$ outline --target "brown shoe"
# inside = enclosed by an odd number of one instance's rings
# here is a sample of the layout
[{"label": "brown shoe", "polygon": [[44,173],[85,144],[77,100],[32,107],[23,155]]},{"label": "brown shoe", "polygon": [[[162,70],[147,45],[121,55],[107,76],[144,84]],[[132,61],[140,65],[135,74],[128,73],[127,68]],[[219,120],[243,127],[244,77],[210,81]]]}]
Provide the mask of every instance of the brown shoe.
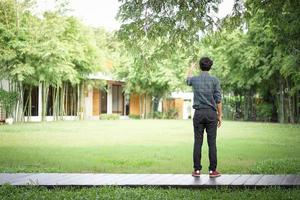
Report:
[{"label": "brown shoe", "polygon": [[218,171],[214,170],[216,171],[209,171],[209,176],[212,178],[220,177],[221,175]]},{"label": "brown shoe", "polygon": [[195,177],[200,177],[201,173],[201,171],[199,170],[195,170],[192,172],[192,176]]}]

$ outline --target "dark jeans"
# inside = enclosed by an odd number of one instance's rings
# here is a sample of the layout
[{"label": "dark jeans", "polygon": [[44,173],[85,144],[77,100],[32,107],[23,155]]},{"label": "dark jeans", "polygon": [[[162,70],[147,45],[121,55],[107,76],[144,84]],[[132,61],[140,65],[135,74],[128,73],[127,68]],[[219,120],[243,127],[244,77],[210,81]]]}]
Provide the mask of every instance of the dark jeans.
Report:
[{"label": "dark jeans", "polygon": [[211,109],[201,109],[199,110],[195,110],[193,121],[194,131],[194,149],[193,153],[194,169],[196,170],[200,170],[202,169],[201,160],[201,153],[203,141],[203,137],[204,129],[206,129],[207,135],[207,140],[209,148],[209,162],[210,160],[209,170],[216,170],[217,164],[217,151],[216,147],[217,125],[218,122],[217,117],[217,112]]}]

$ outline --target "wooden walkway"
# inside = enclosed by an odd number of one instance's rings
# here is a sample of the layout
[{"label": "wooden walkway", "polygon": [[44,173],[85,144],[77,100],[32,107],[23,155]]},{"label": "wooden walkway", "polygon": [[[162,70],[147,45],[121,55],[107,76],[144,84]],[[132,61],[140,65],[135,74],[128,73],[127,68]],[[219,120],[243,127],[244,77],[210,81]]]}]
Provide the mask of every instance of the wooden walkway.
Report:
[{"label": "wooden walkway", "polygon": [[186,187],[190,188],[195,187],[216,187],[220,186],[241,187],[277,186],[292,187],[300,187],[300,175],[240,175],[236,174],[226,175],[216,178],[209,178],[208,175],[202,175],[196,178],[186,174],[113,174],[71,173],[0,173],[0,186],[6,183],[17,186],[34,185],[53,187],[54,186],[105,186],[109,185],[120,186],[149,186],[172,187]]}]

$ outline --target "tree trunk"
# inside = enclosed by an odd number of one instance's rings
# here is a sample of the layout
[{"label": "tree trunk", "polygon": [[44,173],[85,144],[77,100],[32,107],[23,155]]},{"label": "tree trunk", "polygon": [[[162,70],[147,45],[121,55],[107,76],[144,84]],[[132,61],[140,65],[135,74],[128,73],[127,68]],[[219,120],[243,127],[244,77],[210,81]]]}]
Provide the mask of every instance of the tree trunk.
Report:
[{"label": "tree trunk", "polygon": [[80,82],[77,86],[77,109],[76,107],[77,114],[76,115],[79,120],[80,118],[80,114],[81,116],[80,111]]},{"label": "tree trunk", "polygon": [[42,85],[42,121],[45,121],[46,120],[47,110],[48,94],[49,88],[45,81],[44,81]]},{"label": "tree trunk", "polygon": [[56,97],[55,102],[56,106],[55,107],[56,111],[55,115],[56,113],[56,120],[59,120],[60,106],[59,100],[60,98],[60,88],[61,87],[57,86],[56,91]]},{"label": "tree trunk", "polygon": [[249,96],[248,91],[246,91],[244,97],[244,111],[243,113],[244,117],[243,117],[245,121],[248,121],[249,119]]},{"label": "tree trunk", "polygon": [[29,99],[29,103],[27,104],[29,104],[28,107],[28,121],[30,121],[32,113],[32,86],[30,86],[29,89],[29,94],[28,95]]},{"label": "tree trunk", "polygon": [[77,98],[77,86],[73,86],[73,90],[72,88],[73,92],[73,116],[77,116],[77,100],[76,102]]},{"label": "tree trunk", "polygon": [[64,101],[65,97],[65,85],[63,82],[61,89],[60,104],[60,119],[62,120],[64,115],[65,105],[64,103],[65,99]]},{"label": "tree trunk", "polygon": [[15,118],[16,122],[24,121],[24,109],[23,111],[24,95],[23,86],[22,82],[19,82],[17,83],[18,85],[17,89],[19,94],[19,98],[17,100],[15,115]]},{"label": "tree trunk", "polygon": [[297,121],[298,124],[300,122],[299,119],[300,117],[299,114],[300,116],[299,112],[300,100],[300,91],[297,91],[295,97],[295,114]]},{"label": "tree trunk", "polygon": [[141,119],[143,115],[142,112],[142,96],[140,93],[139,98],[139,109],[140,113],[140,117]]},{"label": "tree trunk", "polygon": [[284,121],[285,117],[284,110],[284,84],[280,75],[279,82],[279,110],[278,115],[279,119],[277,120],[281,123],[284,123],[285,119]]},{"label": "tree trunk", "polygon": [[146,120],[147,116],[147,94],[145,94],[144,97],[144,117]]},{"label": "tree trunk", "polygon": [[56,106],[57,92],[57,87],[53,87],[52,92],[53,90],[52,101],[53,99],[52,107],[53,113],[52,111],[53,120],[56,121],[57,120],[56,115],[56,110],[57,112],[56,108],[57,104]]},{"label": "tree trunk", "polygon": [[80,87],[80,100],[79,109],[82,121],[84,118],[84,111],[85,113],[84,107],[85,109],[84,104],[84,97],[85,99],[84,92],[84,83],[82,83]]},{"label": "tree trunk", "polygon": [[25,104],[23,108],[23,112],[25,116],[25,112],[27,114],[27,118],[28,120],[29,110],[29,94],[25,102]]},{"label": "tree trunk", "polygon": [[253,121],[257,120],[256,119],[256,114],[255,99],[255,90],[256,89],[252,88],[250,90],[249,98],[251,111],[250,109],[250,119]]},{"label": "tree trunk", "polygon": [[153,107],[153,112],[157,112],[158,110],[159,104],[161,97],[159,96],[155,96],[153,101],[153,105],[152,109]]},{"label": "tree trunk", "polygon": [[65,95],[65,116],[67,116],[69,111],[68,102],[69,99],[68,96],[69,91],[68,84],[66,84]]},{"label": "tree trunk", "polygon": [[294,116],[292,104],[292,97],[290,91],[290,84],[288,79],[286,79],[286,86],[288,91],[287,91],[288,107],[288,113],[289,117],[288,118],[288,122],[293,123],[294,123]]}]

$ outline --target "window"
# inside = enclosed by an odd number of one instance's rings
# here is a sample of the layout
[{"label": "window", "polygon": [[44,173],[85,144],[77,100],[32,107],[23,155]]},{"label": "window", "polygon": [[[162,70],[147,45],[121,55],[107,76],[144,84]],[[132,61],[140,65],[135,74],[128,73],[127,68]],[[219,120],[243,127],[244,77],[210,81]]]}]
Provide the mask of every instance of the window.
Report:
[{"label": "window", "polygon": [[112,105],[112,109],[113,113],[123,114],[124,110],[124,97],[122,89],[122,86],[120,85],[113,85],[112,88],[112,101],[113,101]]},{"label": "window", "polygon": [[103,114],[107,113],[107,94],[106,90],[100,90],[100,113]]},{"label": "window", "polygon": [[25,109],[25,111],[24,115],[27,116],[38,116],[38,106],[39,90],[38,86],[34,87],[27,87],[25,86],[24,92],[23,105]]}]

